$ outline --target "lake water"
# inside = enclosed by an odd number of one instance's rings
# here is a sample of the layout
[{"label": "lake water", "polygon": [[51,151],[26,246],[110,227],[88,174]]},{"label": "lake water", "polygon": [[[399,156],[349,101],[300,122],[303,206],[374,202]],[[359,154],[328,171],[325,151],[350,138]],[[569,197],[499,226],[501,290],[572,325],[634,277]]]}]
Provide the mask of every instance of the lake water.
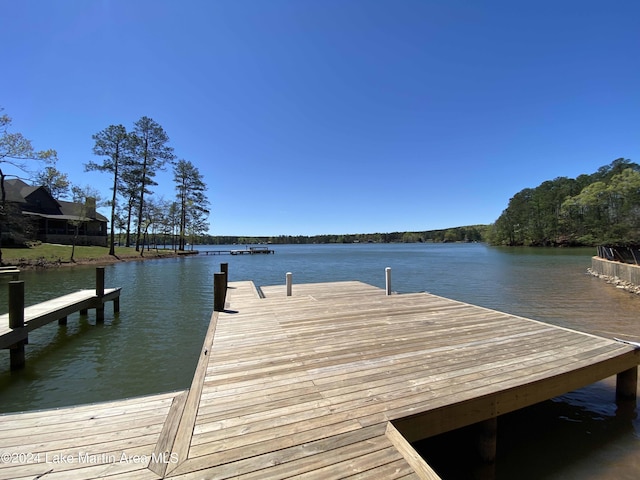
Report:
[{"label": "lake water", "polygon": [[[122,263],[105,267],[106,287],[122,286],[121,313],[114,317],[110,304],[106,307],[104,325],[96,325],[92,310],[88,316],[72,315],[66,328],[53,324],[31,333],[26,350],[26,369],[10,373],[7,350],[0,353],[0,412],[12,412],[107,400],[188,388],[212,311],[212,278],[222,262],[228,263],[230,280],[253,280],[257,286],[284,284],[286,272],[292,272],[295,283],[358,280],[385,288],[385,267],[392,267],[392,289],[398,293],[423,291],[599,335],[640,340],[640,297],[621,291],[586,273],[595,249],[557,249],[495,248],[480,244],[344,244],[335,245],[274,245],[275,255],[203,256]],[[495,479],[640,479],[640,426],[637,405],[624,415],[617,411],[614,382],[610,379],[500,419],[499,456]],[[75,267],[44,271],[23,272],[27,305],[94,285],[95,268]],[[460,472],[443,460],[442,467],[447,479],[481,476],[481,470]],[[0,285],[0,314],[7,311],[7,288],[4,280]],[[214,246],[206,249],[228,249],[237,247]]]}]

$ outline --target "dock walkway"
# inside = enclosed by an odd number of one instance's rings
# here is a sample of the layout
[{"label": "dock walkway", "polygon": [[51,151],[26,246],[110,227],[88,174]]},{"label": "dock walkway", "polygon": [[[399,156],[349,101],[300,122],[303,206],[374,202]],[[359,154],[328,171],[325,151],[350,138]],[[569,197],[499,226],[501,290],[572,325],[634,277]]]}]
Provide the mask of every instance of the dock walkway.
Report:
[{"label": "dock walkway", "polygon": [[[129,479],[325,479],[330,478],[377,479],[435,479],[439,478],[411,447],[410,442],[478,422],[490,421],[498,416],[553,397],[617,374],[636,383],[640,352],[629,345],[424,293],[385,296],[383,290],[358,282],[293,285],[293,296],[287,298],[284,286],[262,287],[262,299],[252,282],[230,282],[225,311],[213,313],[190,390],[130,400],[0,417],[0,451],[16,455],[0,463],[0,479],[86,479],[90,478]],[[51,460],[55,454],[67,456],[69,461],[61,464]]]},{"label": "dock walkway", "polygon": [[26,339],[29,332],[44,325],[63,318],[73,313],[97,307],[98,302],[102,305],[109,301],[115,301],[120,295],[120,288],[106,288],[103,297],[98,297],[95,290],[82,290],[24,308],[24,328],[12,330],[9,326],[9,313],[0,315],[0,349],[7,348],[18,341]]}]

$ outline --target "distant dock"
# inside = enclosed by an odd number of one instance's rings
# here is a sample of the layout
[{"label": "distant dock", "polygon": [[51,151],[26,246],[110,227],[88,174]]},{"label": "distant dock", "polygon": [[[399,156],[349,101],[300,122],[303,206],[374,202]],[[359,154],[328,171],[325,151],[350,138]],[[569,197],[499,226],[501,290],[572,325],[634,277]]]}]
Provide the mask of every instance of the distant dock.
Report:
[{"label": "distant dock", "polygon": [[205,255],[222,255],[226,254],[235,255],[243,255],[266,254],[274,254],[276,250],[273,250],[268,247],[249,247],[245,249],[219,250],[198,250],[198,253]]}]

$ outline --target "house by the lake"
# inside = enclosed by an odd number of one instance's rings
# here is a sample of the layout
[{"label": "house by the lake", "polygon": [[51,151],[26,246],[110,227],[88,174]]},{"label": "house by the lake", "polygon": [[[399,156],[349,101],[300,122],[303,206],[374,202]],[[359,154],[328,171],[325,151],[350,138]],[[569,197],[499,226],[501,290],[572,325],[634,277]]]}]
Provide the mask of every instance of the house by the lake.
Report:
[{"label": "house by the lake", "polygon": [[2,229],[3,244],[18,243],[25,240],[37,240],[48,243],[73,244],[74,240],[76,245],[86,245],[107,246],[107,218],[97,212],[95,199],[87,198],[85,203],[77,203],[57,200],[52,197],[47,188],[40,186],[31,186],[18,179],[10,179],[4,181],[7,216],[7,221],[3,222]]}]

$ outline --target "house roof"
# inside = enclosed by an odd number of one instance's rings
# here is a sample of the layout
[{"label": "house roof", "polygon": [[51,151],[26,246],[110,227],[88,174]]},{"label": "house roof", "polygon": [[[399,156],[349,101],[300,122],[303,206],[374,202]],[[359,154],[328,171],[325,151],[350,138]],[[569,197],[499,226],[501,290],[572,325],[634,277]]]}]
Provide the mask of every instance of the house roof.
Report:
[{"label": "house roof", "polygon": [[89,216],[85,205],[83,204],[59,200],[58,203],[60,204],[62,216],[75,217],[72,219],[78,219],[82,217],[86,220],[95,220],[107,222],[107,218],[102,215],[94,209],[92,216]]},{"label": "house roof", "polygon": [[[4,181],[6,197],[6,201],[17,203],[28,203],[27,198],[29,196],[37,190],[42,189],[46,191],[44,187],[31,186],[19,179],[9,179]],[[55,201],[53,197],[50,198]]]},{"label": "house roof", "polygon": [[[19,179],[10,179],[4,181],[6,197],[8,202],[21,204],[22,213],[26,215],[38,216],[44,218],[67,220],[93,221],[107,222],[107,218],[95,211],[95,207],[91,212],[87,211],[85,204],[58,200],[52,197],[48,190],[42,186],[31,186]],[[42,204],[43,197],[48,205],[46,209]]]}]

